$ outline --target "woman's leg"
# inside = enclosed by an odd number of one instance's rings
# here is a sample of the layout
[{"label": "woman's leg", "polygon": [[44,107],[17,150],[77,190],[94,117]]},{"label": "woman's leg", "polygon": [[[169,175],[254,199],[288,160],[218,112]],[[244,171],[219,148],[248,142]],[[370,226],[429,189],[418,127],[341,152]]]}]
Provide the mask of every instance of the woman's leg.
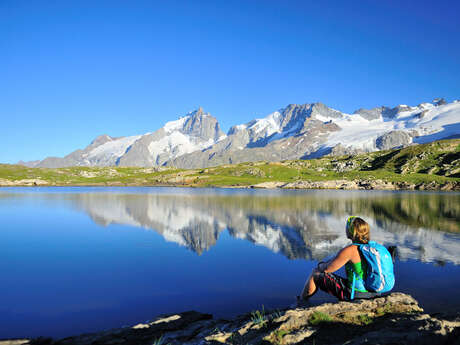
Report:
[{"label": "woman's leg", "polygon": [[301,294],[299,298],[302,300],[307,300],[317,292],[318,288],[336,297],[340,300],[349,300],[350,296],[350,290],[348,287],[348,283],[347,279],[331,273],[327,273],[321,272],[317,269],[314,269],[309,277],[306,282]]},{"label": "woman's leg", "polygon": [[320,272],[320,273],[313,275],[315,285],[323,291],[328,293],[336,297],[340,300],[350,300],[350,290],[348,286],[348,280],[335,274],[331,273]]},{"label": "woman's leg", "polygon": [[312,273],[311,274],[307,280],[301,293],[300,298],[300,299],[305,300],[306,300],[317,292],[317,287],[315,283],[315,275],[317,275],[320,273],[317,269],[313,269]]}]

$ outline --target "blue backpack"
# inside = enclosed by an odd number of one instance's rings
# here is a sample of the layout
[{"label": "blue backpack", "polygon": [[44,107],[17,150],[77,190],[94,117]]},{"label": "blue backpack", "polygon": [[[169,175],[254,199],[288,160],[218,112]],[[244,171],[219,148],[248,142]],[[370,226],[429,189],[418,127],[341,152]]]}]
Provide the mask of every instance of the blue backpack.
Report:
[{"label": "blue backpack", "polygon": [[395,283],[395,279],[393,267],[393,260],[391,255],[388,250],[384,246],[373,241],[370,241],[366,244],[359,244],[359,248],[367,263],[367,273],[364,282],[366,290],[374,292],[382,293],[390,291],[393,287]]}]

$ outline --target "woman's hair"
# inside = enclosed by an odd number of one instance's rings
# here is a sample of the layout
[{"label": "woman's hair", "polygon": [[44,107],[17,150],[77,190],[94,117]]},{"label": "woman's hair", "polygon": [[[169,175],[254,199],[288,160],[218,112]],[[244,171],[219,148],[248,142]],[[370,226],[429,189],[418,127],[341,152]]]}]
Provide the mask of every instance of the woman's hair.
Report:
[{"label": "woman's hair", "polygon": [[369,242],[370,238],[370,229],[369,224],[362,219],[358,217],[350,217],[347,221],[347,234],[350,239],[354,242],[358,243],[362,243],[364,244]]}]

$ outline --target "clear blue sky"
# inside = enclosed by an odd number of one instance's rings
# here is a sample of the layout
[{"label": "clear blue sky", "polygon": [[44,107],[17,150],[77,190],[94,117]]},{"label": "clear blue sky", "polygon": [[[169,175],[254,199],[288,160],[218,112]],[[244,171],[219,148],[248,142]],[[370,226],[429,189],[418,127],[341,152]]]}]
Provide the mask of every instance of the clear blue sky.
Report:
[{"label": "clear blue sky", "polygon": [[233,125],[263,116],[288,104],[320,101],[339,110],[351,112],[361,107],[404,104],[413,105],[442,96],[450,101],[460,97],[460,1],[250,1],[115,1],[79,1],[0,0],[0,162],[6,163],[65,155],[78,148],[84,148],[96,135],[126,136],[150,132],[200,106],[217,117],[224,131]]}]

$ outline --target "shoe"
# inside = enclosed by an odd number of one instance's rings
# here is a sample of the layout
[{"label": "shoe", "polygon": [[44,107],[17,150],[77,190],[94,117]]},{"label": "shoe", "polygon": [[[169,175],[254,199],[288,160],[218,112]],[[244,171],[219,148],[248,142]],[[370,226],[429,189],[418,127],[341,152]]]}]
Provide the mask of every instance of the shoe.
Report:
[{"label": "shoe", "polygon": [[291,308],[306,308],[310,306],[309,299],[310,298],[301,298],[300,296],[296,296],[296,303],[291,306]]}]

